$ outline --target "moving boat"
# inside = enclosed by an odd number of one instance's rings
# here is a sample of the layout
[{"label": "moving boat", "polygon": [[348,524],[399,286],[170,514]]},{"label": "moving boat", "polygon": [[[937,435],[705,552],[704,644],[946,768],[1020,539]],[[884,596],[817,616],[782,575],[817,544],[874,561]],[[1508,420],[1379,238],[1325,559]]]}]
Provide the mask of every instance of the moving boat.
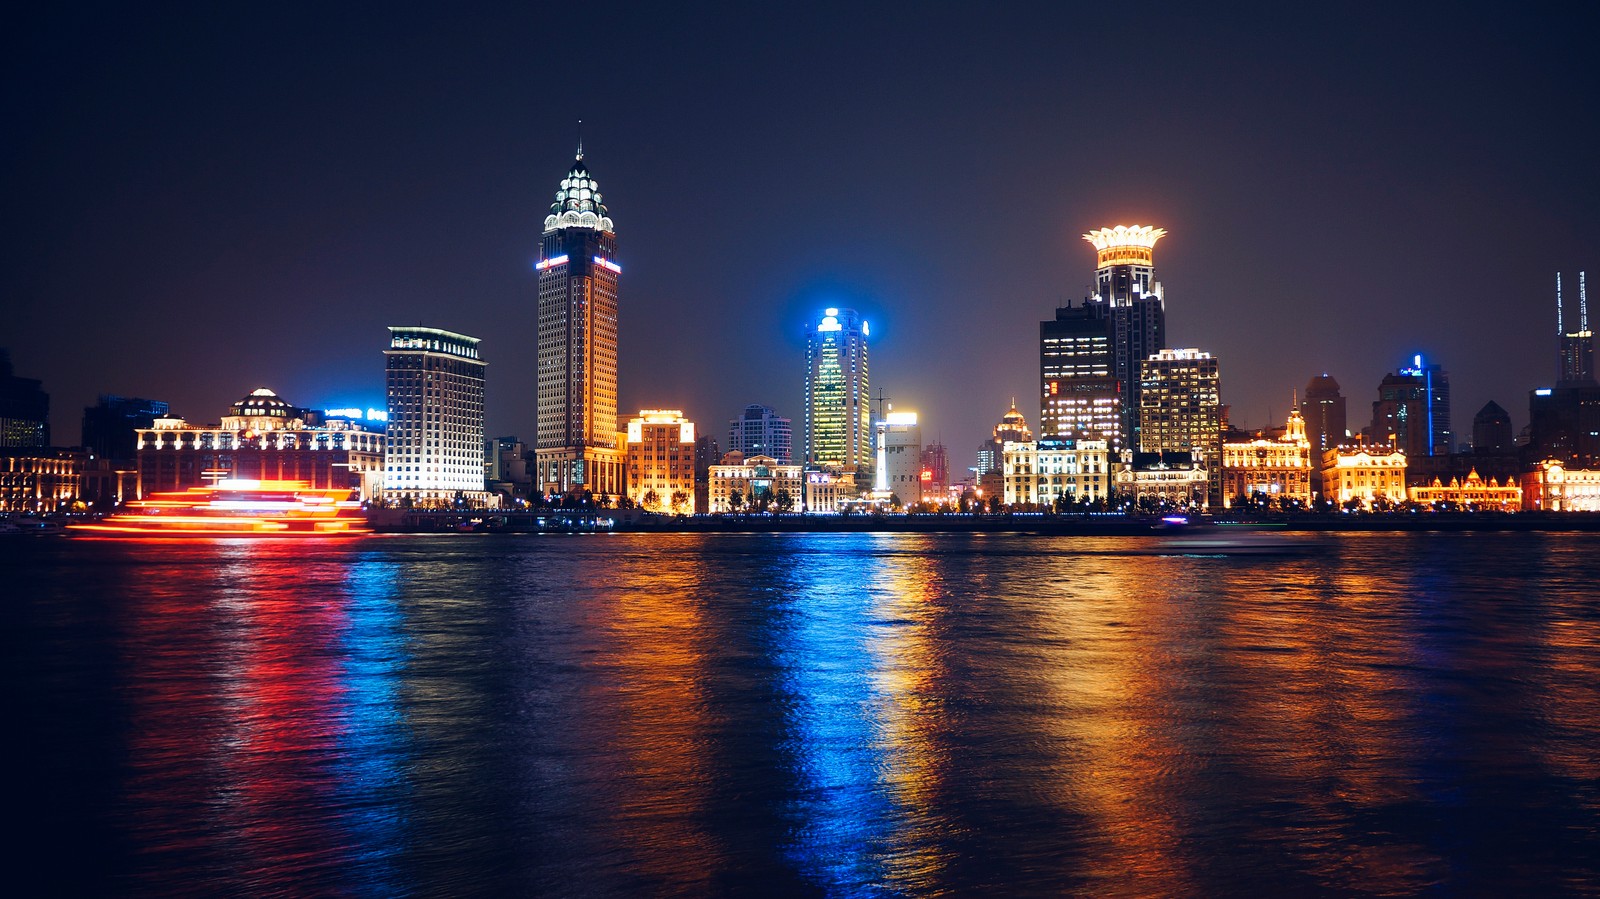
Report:
[{"label": "moving boat", "polygon": [[210,486],[192,487],[187,490],[155,493],[145,499],[128,503],[126,509],[96,522],[69,525],[72,532],[92,535],[318,537],[361,535],[371,533],[354,488],[313,488],[308,482],[287,480],[223,479]]}]

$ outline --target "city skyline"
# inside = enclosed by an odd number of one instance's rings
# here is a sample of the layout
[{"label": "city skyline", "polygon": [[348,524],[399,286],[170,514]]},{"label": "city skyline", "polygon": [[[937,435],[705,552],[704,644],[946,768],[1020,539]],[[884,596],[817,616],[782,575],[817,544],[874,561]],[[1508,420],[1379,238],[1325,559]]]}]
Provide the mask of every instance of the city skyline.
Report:
[{"label": "city skyline", "polygon": [[[1531,21],[1470,10],[1443,22],[1404,12],[1380,33],[1355,21],[1299,10],[1294,20],[1154,15],[1137,26],[1143,60],[1119,88],[1147,140],[1113,147],[1078,141],[1057,119],[1087,121],[1101,99],[1048,50],[1097,38],[1113,42],[1134,27],[1089,15],[971,23],[934,8],[908,37],[873,56],[898,72],[863,97],[833,91],[828,109],[793,93],[784,66],[808,59],[832,29],[795,21],[764,60],[717,20],[689,47],[735,46],[727,56],[689,52],[695,63],[666,65],[658,18],[603,18],[615,63],[590,95],[528,105],[527,77],[511,77],[484,102],[449,105],[499,75],[526,71],[487,24],[523,35],[551,22],[531,13],[435,35],[404,13],[380,24],[371,47],[417,44],[455,64],[486,48],[456,79],[430,89],[435,62],[385,88],[390,63],[364,74],[337,41],[307,37],[293,11],[261,23],[222,14],[173,25],[156,13],[89,23],[61,16],[24,25],[60,54],[25,53],[12,64],[60,75],[35,95],[12,97],[22,136],[8,148],[12,259],[6,264],[15,369],[51,392],[55,444],[71,443],[80,413],[100,392],[157,398],[193,418],[264,382],[309,404],[381,406],[382,372],[365,350],[388,323],[413,321],[481,336],[496,369],[487,400],[490,433],[534,438],[532,333],[538,229],[550,185],[572,153],[578,119],[623,214],[630,297],[620,336],[619,410],[681,406],[692,421],[721,422],[753,401],[799,421],[805,322],[823,306],[857,307],[873,325],[874,382],[963,459],[1016,394],[1029,421],[1039,422],[1032,331],[1061,303],[1087,294],[1093,266],[1078,234],[1108,224],[1146,222],[1165,229],[1160,274],[1171,292],[1167,343],[1210,350],[1228,362],[1221,389],[1236,426],[1278,425],[1295,389],[1327,371],[1359,410],[1398,362],[1420,352],[1449,370],[1459,421],[1493,399],[1525,426],[1527,390],[1552,384],[1552,274],[1591,268],[1600,195],[1592,159],[1594,122],[1570,115],[1582,101],[1575,39]],[[333,39],[369,24],[352,13],[317,17],[314,33]],[[704,97],[703,108],[655,110],[663,94]],[[1252,38],[1256,59],[1224,61],[1215,51]],[[980,207],[1025,229],[990,235]],[[861,52],[867,38],[842,33],[837,53]],[[937,102],[920,103],[912,87],[929,78]],[[778,98],[801,104],[784,115],[759,111]],[[1306,24],[1321,26],[1325,43],[1299,36]],[[82,305],[70,329],[52,317]],[[1510,135],[1548,135],[1519,150]]]}]

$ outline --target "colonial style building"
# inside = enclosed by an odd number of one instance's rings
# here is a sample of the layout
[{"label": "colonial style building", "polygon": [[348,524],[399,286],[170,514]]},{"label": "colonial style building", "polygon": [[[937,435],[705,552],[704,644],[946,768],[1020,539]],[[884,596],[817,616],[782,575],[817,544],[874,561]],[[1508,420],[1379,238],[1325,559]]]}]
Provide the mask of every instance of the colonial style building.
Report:
[{"label": "colonial style building", "polygon": [[1341,446],[1324,451],[1321,465],[1325,499],[1340,505],[1356,500],[1364,507],[1369,507],[1378,499],[1400,504],[1407,500],[1406,479],[1407,458],[1404,452],[1363,446],[1347,447]]},{"label": "colonial style building", "polygon": [[1523,474],[1521,483],[1523,507],[1528,510],[1559,512],[1600,512],[1600,469],[1570,469],[1558,460],[1547,460]]},{"label": "colonial style building", "polygon": [[43,448],[0,448],[0,512],[54,512],[71,506],[81,496],[81,476],[88,458],[86,454],[75,450]]},{"label": "colonial style building", "polygon": [[709,484],[709,512],[720,513],[746,510],[763,505],[775,510],[775,504],[789,504],[797,510],[804,496],[804,479],[803,466],[796,464],[784,464],[769,456],[756,455],[747,458],[736,450],[725,455],[719,464],[710,467]]},{"label": "colonial style building", "polygon": [[1121,454],[1122,463],[1114,474],[1118,497],[1139,504],[1146,498],[1180,507],[1207,508],[1209,477],[1202,461],[1189,452],[1136,453],[1125,449]]},{"label": "colonial style building", "polygon": [[1290,500],[1309,505],[1312,499],[1312,460],[1305,419],[1297,408],[1290,412],[1283,435],[1274,441],[1260,435],[1249,441],[1224,443],[1222,447],[1221,474],[1223,508],[1227,508],[1252,494],[1263,494],[1279,502]]},{"label": "colonial style building", "polygon": [[1503,483],[1493,479],[1484,480],[1474,469],[1464,481],[1453,477],[1449,484],[1442,484],[1437,477],[1429,485],[1409,488],[1410,498],[1413,502],[1428,505],[1439,503],[1448,503],[1463,509],[1486,511],[1518,511],[1522,506],[1522,488],[1514,481],[1509,480]]},{"label": "colonial style building", "polygon": [[1076,440],[1057,438],[1042,438],[1036,441],[1006,443],[1003,452],[1004,502],[1008,505],[1054,505],[1058,500],[1071,504],[1108,499],[1112,484],[1111,459],[1108,442],[1104,440]]},{"label": "colonial style building", "polygon": [[[136,451],[140,496],[206,485],[224,478],[307,481],[313,488],[349,487],[359,489],[364,500],[380,494],[385,470],[385,434],[342,420],[319,421],[314,412],[294,407],[267,388],[260,388],[235,403],[217,425],[194,426],[177,417],[156,419],[152,427],[139,431]],[[476,465],[481,480],[482,460]]]}]

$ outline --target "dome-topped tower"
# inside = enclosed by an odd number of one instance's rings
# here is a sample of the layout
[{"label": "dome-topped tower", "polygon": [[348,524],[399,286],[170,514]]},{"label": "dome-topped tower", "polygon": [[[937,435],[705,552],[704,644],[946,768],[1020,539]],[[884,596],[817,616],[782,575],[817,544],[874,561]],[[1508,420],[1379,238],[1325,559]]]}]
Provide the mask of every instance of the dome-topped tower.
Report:
[{"label": "dome-topped tower", "polygon": [[994,439],[999,442],[1027,442],[1032,440],[1032,433],[1023,415],[1017,408],[1014,397],[1009,410],[1002,418],[1000,422],[994,429]]},{"label": "dome-topped tower", "polygon": [[222,419],[221,426],[228,430],[251,430],[258,431],[273,430],[301,426],[304,414],[302,410],[289,404],[270,389],[264,387],[256,389],[230,406],[229,414]]},{"label": "dome-topped tower", "polygon": [[615,230],[604,203],[596,179],[591,175],[584,162],[582,146],[580,142],[574,163],[560,183],[544,225],[546,231],[575,227],[581,227],[610,232]]}]

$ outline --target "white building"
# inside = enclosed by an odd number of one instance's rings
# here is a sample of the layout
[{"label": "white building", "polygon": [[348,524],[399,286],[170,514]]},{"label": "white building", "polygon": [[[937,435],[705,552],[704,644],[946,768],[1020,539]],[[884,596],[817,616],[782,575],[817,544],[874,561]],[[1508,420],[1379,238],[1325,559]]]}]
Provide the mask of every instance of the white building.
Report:
[{"label": "white building", "polygon": [[879,499],[897,498],[905,506],[922,501],[922,482],[921,437],[917,413],[889,411],[884,419],[876,423],[876,441],[875,491]]},{"label": "white building", "polygon": [[777,507],[786,504],[791,510],[798,510],[804,498],[804,483],[801,465],[780,463],[772,457],[758,455],[746,458],[740,452],[731,452],[723,456],[720,464],[709,467],[709,511],[713,513],[748,510],[764,506],[775,511],[788,511]]},{"label": "white building", "polygon": [[422,327],[390,327],[390,346],[385,350],[388,429],[385,442],[384,489],[386,500],[428,505],[449,504],[459,496],[474,503],[486,502],[484,443],[484,390],[486,365],[479,356],[478,339],[447,331]]},{"label": "white building", "polygon": [[1069,504],[1107,499],[1113,484],[1109,446],[1106,440],[1075,440],[1056,438],[1045,438],[1037,441],[1005,442],[1003,452],[1004,501],[1009,505],[1052,505],[1060,499]]}]

